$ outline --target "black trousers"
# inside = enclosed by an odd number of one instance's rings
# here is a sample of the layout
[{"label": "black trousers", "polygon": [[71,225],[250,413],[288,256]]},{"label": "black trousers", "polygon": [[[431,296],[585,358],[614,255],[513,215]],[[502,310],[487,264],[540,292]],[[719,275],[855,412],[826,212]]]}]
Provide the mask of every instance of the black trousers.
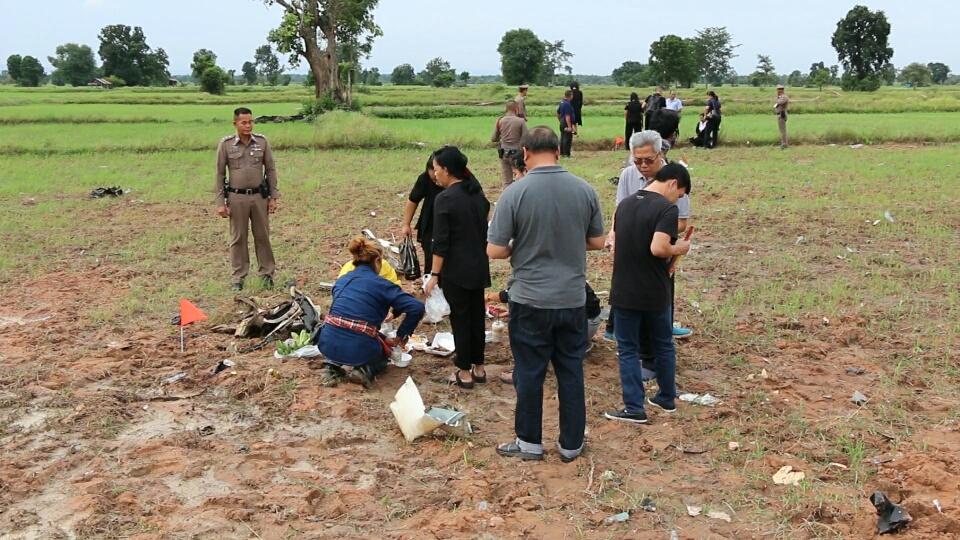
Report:
[{"label": "black trousers", "polygon": [[723,117],[716,117],[708,120],[704,139],[706,148],[714,148],[718,143],[719,130],[722,118]]},{"label": "black trousers", "polygon": [[626,122],[625,126],[625,130],[624,143],[625,147],[629,149],[629,142],[631,137],[633,133],[643,131],[643,124],[642,120],[635,122]]},{"label": "black trousers", "polygon": [[483,365],[485,348],[485,308],[484,289],[465,289],[453,283],[444,281],[442,285],[443,293],[451,309],[450,319],[456,350],[454,362],[459,369],[468,370],[474,365]]},{"label": "black trousers", "polygon": [[424,253],[423,271],[424,275],[429,275],[432,270],[432,235],[420,235],[418,239]]},{"label": "black trousers", "polygon": [[560,152],[561,156],[570,157],[572,149],[573,141],[573,133],[562,128],[561,127],[560,148]]}]

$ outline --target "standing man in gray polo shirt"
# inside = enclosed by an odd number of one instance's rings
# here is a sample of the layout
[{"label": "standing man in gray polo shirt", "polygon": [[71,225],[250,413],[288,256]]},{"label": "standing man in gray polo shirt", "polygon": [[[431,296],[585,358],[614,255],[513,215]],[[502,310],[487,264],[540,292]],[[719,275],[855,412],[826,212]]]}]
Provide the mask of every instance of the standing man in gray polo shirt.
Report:
[{"label": "standing man in gray polo shirt", "polygon": [[571,462],[583,451],[586,420],[583,362],[588,344],[585,300],[586,251],[603,249],[604,241],[603,221],[597,194],[589,184],[559,166],[560,140],[550,128],[541,126],[528,131],[521,144],[528,173],[522,182],[511,184],[499,199],[488,233],[487,255],[493,259],[510,259],[513,272],[510,290],[510,343],[515,362],[513,381],[517,394],[515,417],[516,440],[496,447],[500,455],[530,460],[543,460],[542,429],[543,385],[548,365],[553,364],[558,386],[560,421],[559,451],[562,462]]}]

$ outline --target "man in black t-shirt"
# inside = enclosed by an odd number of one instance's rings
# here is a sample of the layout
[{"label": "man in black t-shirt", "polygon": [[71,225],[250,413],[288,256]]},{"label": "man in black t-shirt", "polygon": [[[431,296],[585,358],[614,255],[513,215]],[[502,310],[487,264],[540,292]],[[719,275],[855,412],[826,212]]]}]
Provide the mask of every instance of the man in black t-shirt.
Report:
[{"label": "man in black t-shirt", "polygon": [[613,308],[624,409],[604,413],[606,418],[634,423],[646,423],[640,351],[644,349],[653,351],[659,393],[646,402],[668,412],[675,412],[676,387],[675,382],[676,356],[672,333],[670,268],[674,258],[689,252],[690,242],[677,239],[678,211],[676,203],[679,198],[690,193],[690,177],[686,167],[672,162],[661,168],[650,185],[621,201],[617,208],[614,224],[616,237],[610,303]]}]

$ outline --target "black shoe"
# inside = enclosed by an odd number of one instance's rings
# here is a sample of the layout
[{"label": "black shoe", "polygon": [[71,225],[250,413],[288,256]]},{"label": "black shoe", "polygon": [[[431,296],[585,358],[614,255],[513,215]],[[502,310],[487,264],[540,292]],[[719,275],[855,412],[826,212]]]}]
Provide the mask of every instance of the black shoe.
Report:
[{"label": "black shoe", "polygon": [[658,396],[654,396],[656,397],[646,399],[648,403],[666,412],[671,413],[675,412],[677,409],[674,400],[669,400],[661,398]]},{"label": "black shoe", "polygon": [[613,420],[637,424],[645,424],[648,420],[644,411],[633,413],[627,412],[625,408],[621,410],[609,411],[604,412],[604,417],[608,419]]},{"label": "black shoe", "polygon": [[261,278],[262,286],[265,289],[273,289],[274,287],[274,282],[272,277],[270,276],[264,276]]},{"label": "black shoe", "polygon": [[374,378],[369,369],[365,366],[361,366],[357,367],[354,367],[349,373],[347,377],[350,381],[361,385],[365,388],[368,389],[372,387]]},{"label": "black shoe", "polygon": [[236,292],[242,291],[244,286],[243,281],[238,282],[234,283],[231,286],[231,291]]}]

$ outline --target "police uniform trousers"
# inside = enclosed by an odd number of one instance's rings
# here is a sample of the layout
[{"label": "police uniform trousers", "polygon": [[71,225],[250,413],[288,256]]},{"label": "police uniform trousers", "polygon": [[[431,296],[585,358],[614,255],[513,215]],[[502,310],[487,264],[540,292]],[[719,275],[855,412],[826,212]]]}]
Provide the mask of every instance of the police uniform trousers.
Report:
[{"label": "police uniform trousers", "polygon": [[273,277],[276,265],[270,241],[268,200],[258,193],[250,195],[230,193],[228,199],[230,214],[230,232],[231,238],[230,249],[233,283],[239,283],[247,276],[249,269],[248,230],[252,229],[257,259],[259,266],[259,275]]},{"label": "police uniform trousers", "polygon": [[[513,172],[514,155],[521,151],[514,149],[504,149],[504,156],[500,158],[501,170],[501,177],[504,188],[514,182]],[[513,154],[509,153],[513,151]]]}]

